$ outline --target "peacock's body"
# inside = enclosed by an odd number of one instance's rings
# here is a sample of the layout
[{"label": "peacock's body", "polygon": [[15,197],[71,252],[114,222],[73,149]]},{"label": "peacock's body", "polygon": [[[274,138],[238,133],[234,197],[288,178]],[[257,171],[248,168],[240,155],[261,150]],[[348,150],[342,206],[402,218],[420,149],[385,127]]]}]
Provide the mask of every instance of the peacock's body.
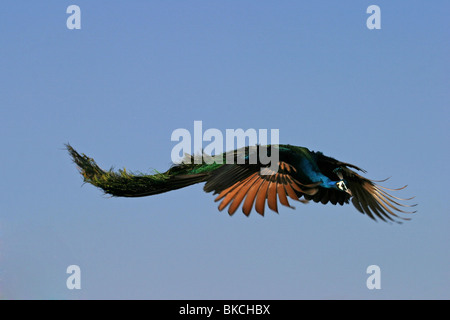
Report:
[{"label": "peacock's body", "polygon": [[[366,172],[356,166],[326,156],[319,152],[314,152],[302,147],[287,145],[278,145],[266,146],[268,153],[278,152],[278,165],[276,169],[259,161],[251,161],[254,153],[258,154],[260,147],[247,147],[222,154],[213,161],[205,156],[198,158],[190,156],[182,163],[174,165],[164,173],[147,174],[132,174],[123,169],[116,172],[103,170],[90,158],[76,151],[68,144],[67,149],[84,177],[84,181],[102,189],[105,193],[120,197],[142,197],[166,192],[198,183],[205,182],[204,191],[218,194],[215,201],[221,201],[218,210],[222,210],[228,206],[228,212],[231,216],[242,205],[242,212],[248,216],[254,206],[259,214],[264,215],[266,202],[271,210],[278,212],[278,203],[290,207],[288,198],[306,203],[311,200],[325,204],[329,203],[342,205],[349,203],[350,199],[357,210],[373,219],[389,220],[399,222],[398,219],[409,220],[408,218],[399,216],[394,212],[413,213],[398,208],[415,206],[399,203],[413,198],[402,199],[389,194],[386,190],[396,191],[405,188],[391,189],[379,186],[374,182],[383,182],[366,179],[351,169]],[[230,155],[234,161],[230,163]]]}]

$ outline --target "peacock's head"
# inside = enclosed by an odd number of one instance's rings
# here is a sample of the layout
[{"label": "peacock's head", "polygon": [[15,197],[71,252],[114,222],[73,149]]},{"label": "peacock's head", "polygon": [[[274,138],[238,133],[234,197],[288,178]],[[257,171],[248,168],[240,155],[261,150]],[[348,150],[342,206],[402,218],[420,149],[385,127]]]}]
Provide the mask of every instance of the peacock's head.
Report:
[{"label": "peacock's head", "polygon": [[341,180],[337,182],[336,183],[336,187],[340,190],[345,192],[351,195],[352,195],[350,190],[347,186],[345,182],[345,180]]}]

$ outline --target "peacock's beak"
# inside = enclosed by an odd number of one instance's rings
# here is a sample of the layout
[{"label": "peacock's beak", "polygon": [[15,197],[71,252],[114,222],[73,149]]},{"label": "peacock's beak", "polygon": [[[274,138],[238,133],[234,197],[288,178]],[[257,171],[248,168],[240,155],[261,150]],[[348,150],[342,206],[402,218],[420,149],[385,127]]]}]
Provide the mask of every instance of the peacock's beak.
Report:
[{"label": "peacock's beak", "polygon": [[347,193],[351,196],[353,196],[351,191],[348,187],[345,191]]}]

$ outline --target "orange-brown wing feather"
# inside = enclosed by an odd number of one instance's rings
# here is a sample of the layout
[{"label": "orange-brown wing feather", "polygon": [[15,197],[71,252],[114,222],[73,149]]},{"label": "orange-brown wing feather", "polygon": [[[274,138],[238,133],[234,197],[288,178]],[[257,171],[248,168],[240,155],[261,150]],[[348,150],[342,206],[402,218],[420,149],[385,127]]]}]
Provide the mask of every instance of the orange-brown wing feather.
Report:
[{"label": "orange-brown wing feather", "polygon": [[220,193],[216,199],[216,201],[223,199],[218,210],[222,210],[231,203],[228,212],[232,216],[244,200],[242,208],[243,213],[248,216],[255,203],[255,209],[259,214],[264,215],[266,200],[269,208],[278,213],[277,197],[281,204],[292,208],[288,201],[287,196],[296,201],[308,202],[299,198],[304,194],[313,194],[318,190],[312,186],[304,186],[290,175],[297,171],[294,167],[284,162],[280,162],[279,166],[280,172],[274,172],[266,170],[264,176],[257,172],[242,180],[237,182]]},{"label": "orange-brown wing feather", "polygon": [[274,181],[270,181],[270,183],[268,187],[267,197],[268,203],[269,208],[275,212],[279,213],[278,212],[277,203],[277,182],[275,179]]},{"label": "orange-brown wing feather", "polygon": [[248,192],[247,196],[244,202],[243,207],[242,209],[244,214],[248,216],[250,213],[252,209],[255,198],[260,187],[264,180],[260,178],[259,178],[257,182],[253,185],[252,186]]},{"label": "orange-brown wing feather", "polygon": [[259,189],[258,192],[255,205],[255,210],[260,214],[264,217],[265,201],[267,196],[267,192],[270,181],[264,180]]},{"label": "orange-brown wing feather", "polygon": [[257,173],[254,173],[250,178],[248,182],[245,183],[245,187],[244,185],[235,196],[229,208],[228,213],[231,215],[235,213],[242,201],[247,194],[248,191],[252,186],[258,179],[258,177]]}]

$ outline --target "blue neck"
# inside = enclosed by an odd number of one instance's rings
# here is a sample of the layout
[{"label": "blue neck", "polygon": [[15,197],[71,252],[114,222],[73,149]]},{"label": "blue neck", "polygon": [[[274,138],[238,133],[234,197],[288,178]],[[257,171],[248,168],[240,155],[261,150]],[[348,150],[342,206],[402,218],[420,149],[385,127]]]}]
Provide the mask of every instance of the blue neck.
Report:
[{"label": "blue neck", "polygon": [[313,182],[317,182],[322,181],[322,187],[332,189],[336,189],[336,182],[338,181],[333,181],[331,180],[326,176],[322,174],[319,170],[312,162],[307,159],[303,159],[302,163],[301,164],[308,176]]},{"label": "blue neck", "polygon": [[337,181],[331,181],[328,177],[324,176],[326,180],[327,181],[323,181],[322,179],[323,183],[322,186],[326,188],[335,189],[337,189],[336,185]]}]

